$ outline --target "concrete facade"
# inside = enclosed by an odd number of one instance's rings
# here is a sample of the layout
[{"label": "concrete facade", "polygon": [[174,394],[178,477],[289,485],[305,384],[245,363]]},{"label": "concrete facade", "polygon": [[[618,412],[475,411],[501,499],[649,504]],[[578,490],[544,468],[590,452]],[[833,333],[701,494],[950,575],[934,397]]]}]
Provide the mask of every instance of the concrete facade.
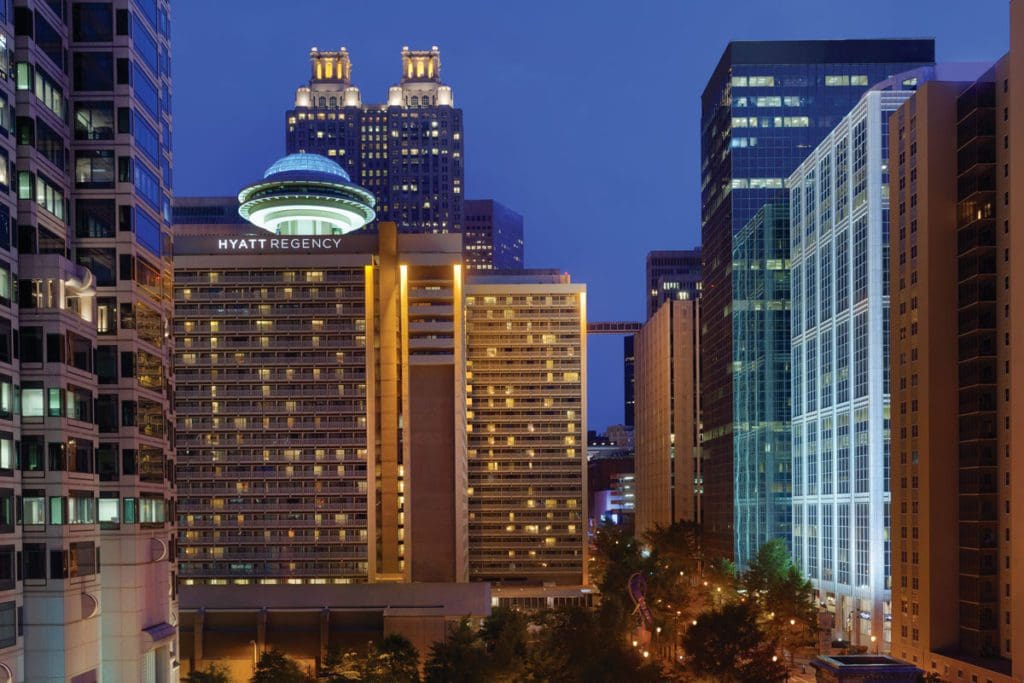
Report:
[{"label": "concrete facade", "polygon": [[669,299],[662,304],[635,336],[637,402],[635,436],[636,537],[640,538],[657,526],[666,526],[679,521],[699,523],[701,519],[701,498],[699,429],[700,423],[699,310],[697,300]]},{"label": "concrete facade", "polygon": [[1024,583],[1024,562],[1010,548],[1024,539],[1014,521],[1024,517],[1024,503],[1010,485],[1023,473],[1013,438],[1024,426],[1015,391],[1023,379],[1020,344],[1011,343],[1021,332],[1022,304],[1012,293],[1018,288],[1024,249],[1014,236],[1024,231],[1022,216],[1011,208],[1024,194],[1024,183],[1014,170],[1024,165],[1024,152],[1011,133],[1024,127],[1024,56],[1019,48],[1024,38],[1024,4],[1010,2],[1010,53],[974,82],[930,82],[893,114],[890,124],[891,197],[900,210],[892,212],[891,245],[894,304],[892,309],[893,423],[893,654],[951,681],[990,681],[1000,683],[1022,680],[1023,642],[1014,632],[1024,610],[1016,585]]}]

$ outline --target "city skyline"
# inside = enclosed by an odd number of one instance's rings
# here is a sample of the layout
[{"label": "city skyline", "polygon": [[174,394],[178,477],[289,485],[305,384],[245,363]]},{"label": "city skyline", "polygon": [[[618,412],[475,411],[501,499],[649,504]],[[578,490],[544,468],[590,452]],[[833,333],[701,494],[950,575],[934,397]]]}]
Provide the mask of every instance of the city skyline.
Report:
[{"label": "city skyline", "polygon": [[[661,3],[637,8],[621,18],[611,3],[594,3],[579,17],[571,7],[545,8],[545,22],[535,22],[533,13],[451,4],[427,16],[399,2],[383,23],[369,7],[327,7],[271,20],[270,4],[254,3],[244,15],[232,7],[183,2],[175,6],[175,37],[191,48],[176,55],[176,196],[231,194],[252,180],[252,169],[264,168],[285,151],[280,117],[294,100],[294,86],[309,74],[308,50],[347,47],[352,60],[352,80],[369,99],[378,100],[399,77],[401,48],[441,47],[445,82],[453,86],[465,115],[466,197],[492,197],[524,215],[527,266],[556,267],[591,285],[591,320],[643,320],[643,263],[648,250],[693,248],[699,245],[699,93],[729,40],[935,36],[938,61],[994,61],[1007,43],[1007,35],[992,35],[992,26],[1005,26],[1005,2],[982,0],[970,12],[941,10],[953,2],[909,3],[893,8],[882,2],[865,3],[863,10],[836,23],[837,9],[806,1],[767,8],[750,5],[732,22],[715,21],[712,7],[683,8]],[[608,369],[592,373],[590,423],[596,427],[622,422],[621,341],[613,336],[592,339],[591,367]],[[613,242],[624,226],[620,213],[607,210],[607,195],[642,196],[646,212],[660,217],[621,243]],[[640,103],[675,112],[660,125],[639,125],[604,145],[594,145],[607,120],[627,121]],[[215,50],[227,43],[246,68],[211,82],[211,65],[220,62]],[[205,154],[212,139],[231,153],[212,160]],[[220,102],[247,103],[244,117],[233,107]],[[273,36],[275,59],[267,59],[268,36]],[[468,31],[476,25],[494,27],[493,31]]]}]

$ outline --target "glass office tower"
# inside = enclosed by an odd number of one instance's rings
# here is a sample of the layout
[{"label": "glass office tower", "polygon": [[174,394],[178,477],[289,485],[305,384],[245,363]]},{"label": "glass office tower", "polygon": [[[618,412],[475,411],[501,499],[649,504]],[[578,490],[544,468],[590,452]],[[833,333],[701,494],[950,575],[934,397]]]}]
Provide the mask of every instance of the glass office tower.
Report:
[{"label": "glass office tower", "polygon": [[790,347],[789,215],[787,203],[776,204],[766,204],[735,237],[733,256],[733,351],[736,386],[734,399],[735,449],[746,457],[737,458],[735,473],[736,556],[751,558],[768,539],[779,535],[789,525],[790,459]]},{"label": "glass office tower", "polygon": [[793,559],[813,582],[834,620],[835,635],[857,644],[867,644],[873,634],[884,651],[890,642],[889,439],[889,266],[888,117],[926,75],[922,73],[892,84],[889,90],[870,91],[790,178],[792,279]]},{"label": "glass office tower", "polygon": [[[705,531],[710,555],[733,557],[742,565],[747,559],[735,545],[735,466],[748,456],[734,446],[733,355],[733,238],[766,203],[786,200],[785,179],[855,104],[872,83],[934,60],[934,43],[930,40],[854,40],[842,41],[735,42],[728,46],[702,94],[702,307],[703,427],[703,447],[705,487]],[[788,539],[790,530],[782,525],[771,533]]]}]

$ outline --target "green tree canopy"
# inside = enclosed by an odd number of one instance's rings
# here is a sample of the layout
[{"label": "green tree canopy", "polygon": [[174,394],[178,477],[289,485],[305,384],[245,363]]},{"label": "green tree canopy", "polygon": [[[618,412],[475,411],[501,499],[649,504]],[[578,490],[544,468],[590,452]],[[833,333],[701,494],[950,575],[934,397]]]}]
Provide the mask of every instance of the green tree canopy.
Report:
[{"label": "green tree canopy", "polygon": [[361,667],[361,680],[370,683],[419,683],[419,654],[410,641],[403,636],[391,633],[376,644],[369,647],[367,655]]},{"label": "green tree canopy", "polygon": [[250,683],[313,683],[315,679],[281,651],[276,649],[272,649],[263,653],[259,660],[255,671],[250,679]]},{"label": "green tree canopy", "polygon": [[230,683],[228,668],[212,663],[203,670],[195,670],[183,679],[183,683]]},{"label": "green tree canopy", "polygon": [[770,640],[759,624],[757,608],[748,601],[730,603],[705,613],[698,618],[697,624],[690,627],[684,636],[683,643],[687,658],[687,667],[691,673],[705,680],[721,683],[774,683],[785,679],[786,671],[783,663],[777,660],[775,643]]},{"label": "green tree canopy", "polygon": [[479,634],[486,648],[491,681],[511,681],[519,679],[527,655],[529,619],[525,613],[507,608],[497,607],[492,610],[492,614],[484,620]]},{"label": "green tree canopy", "polygon": [[435,643],[431,648],[430,655],[425,664],[425,683],[482,683],[487,680],[487,657],[484,644],[476,630],[473,629],[468,618],[463,618],[458,624],[449,627],[446,641]]},{"label": "green tree canopy", "polygon": [[530,649],[525,679],[532,682],[555,681],[562,683],[587,683],[629,681],[633,683],[651,683],[664,680],[657,665],[644,659],[634,650],[626,646],[625,633],[615,628],[591,610],[577,606],[568,606],[539,614],[537,635]]}]

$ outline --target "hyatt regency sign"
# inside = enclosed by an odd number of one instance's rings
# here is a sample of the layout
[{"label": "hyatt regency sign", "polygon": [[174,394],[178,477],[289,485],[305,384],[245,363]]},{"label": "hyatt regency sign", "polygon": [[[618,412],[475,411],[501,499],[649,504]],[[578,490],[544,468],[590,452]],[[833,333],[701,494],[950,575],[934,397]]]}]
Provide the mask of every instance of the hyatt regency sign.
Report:
[{"label": "hyatt regency sign", "polygon": [[347,254],[373,253],[377,246],[377,234],[362,232],[358,234],[339,235],[296,236],[246,233],[235,235],[180,235],[175,238],[174,249],[176,255],[226,255]]},{"label": "hyatt regency sign", "polygon": [[217,250],[224,252],[259,251],[290,251],[295,250],[308,252],[313,251],[329,251],[338,249],[343,241],[340,237],[255,237],[223,238],[217,239]]}]

